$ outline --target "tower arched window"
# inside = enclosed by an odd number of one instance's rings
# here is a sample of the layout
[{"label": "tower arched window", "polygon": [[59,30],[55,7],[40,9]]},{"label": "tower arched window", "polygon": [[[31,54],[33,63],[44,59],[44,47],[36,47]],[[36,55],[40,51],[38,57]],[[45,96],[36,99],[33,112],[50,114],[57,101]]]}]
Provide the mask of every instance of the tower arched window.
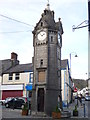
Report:
[{"label": "tower arched window", "polygon": [[53,42],[53,36],[51,36],[51,42]]},{"label": "tower arched window", "polygon": [[40,65],[43,65],[43,59],[40,60]]},{"label": "tower arched window", "polygon": [[43,22],[41,22],[41,28],[43,26]]}]

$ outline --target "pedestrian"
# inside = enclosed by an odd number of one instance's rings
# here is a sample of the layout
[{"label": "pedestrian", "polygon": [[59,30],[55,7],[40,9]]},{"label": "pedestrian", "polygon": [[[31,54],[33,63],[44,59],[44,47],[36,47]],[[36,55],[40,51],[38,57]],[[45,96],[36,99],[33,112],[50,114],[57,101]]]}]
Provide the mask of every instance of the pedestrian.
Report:
[{"label": "pedestrian", "polygon": [[79,99],[81,105],[82,107],[82,94],[80,94]]},{"label": "pedestrian", "polygon": [[82,107],[82,94],[80,94],[80,101]]}]

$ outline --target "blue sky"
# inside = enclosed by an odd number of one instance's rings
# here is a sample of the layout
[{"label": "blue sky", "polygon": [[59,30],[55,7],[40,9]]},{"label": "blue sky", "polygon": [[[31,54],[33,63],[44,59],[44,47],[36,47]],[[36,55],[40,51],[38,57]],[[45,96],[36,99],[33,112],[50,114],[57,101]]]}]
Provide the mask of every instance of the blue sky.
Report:
[{"label": "blue sky", "polygon": [[[33,50],[33,37],[32,32],[34,28],[34,27],[39,20],[44,9],[46,8],[47,0],[19,0],[0,0],[0,15],[4,15],[11,18],[30,24],[31,26],[19,23],[1,16],[0,17],[0,60],[4,59],[8,59],[10,58],[11,52],[16,52],[18,55],[18,60],[19,58],[21,64],[24,63],[28,63],[32,62]],[[73,25],[77,26],[78,25],[82,22],[86,20],[88,20],[88,9],[87,11],[88,4],[88,0],[54,0],[50,1],[50,9],[55,11],[55,21],[58,21],[59,16],[60,17],[62,21],[64,32],[63,36],[62,51],[62,59],[69,59],[69,55],[71,52],[71,63],[72,77],[75,78],[87,79],[88,65],[88,28],[84,28],[76,30],[73,33],[72,28]],[[6,33],[9,32],[14,32],[20,31],[22,32],[14,33]],[[74,56],[76,53],[78,56],[76,59]]]}]

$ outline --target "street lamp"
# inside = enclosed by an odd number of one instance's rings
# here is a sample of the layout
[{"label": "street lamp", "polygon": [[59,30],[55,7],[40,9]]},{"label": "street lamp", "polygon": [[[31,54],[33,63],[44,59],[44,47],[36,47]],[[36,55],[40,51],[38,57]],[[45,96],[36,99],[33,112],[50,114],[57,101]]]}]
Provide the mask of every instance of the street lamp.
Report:
[{"label": "street lamp", "polygon": [[70,54],[70,75],[71,73],[71,58],[72,54],[74,54],[74,57],[78,57],[76,53],[74,52],[73,52],[71,53]]},{"label": "street lamp", "polygon": [[[75,52],[71,52],[73,53],[70,53],[70,76],[72,80],[71,73],[71,55],[74,54],[74,57],[78,57],[76,53]],[[73,99],[73,97],[72,99],[73,95],[73,88],[71,91],[71,104]]]}]

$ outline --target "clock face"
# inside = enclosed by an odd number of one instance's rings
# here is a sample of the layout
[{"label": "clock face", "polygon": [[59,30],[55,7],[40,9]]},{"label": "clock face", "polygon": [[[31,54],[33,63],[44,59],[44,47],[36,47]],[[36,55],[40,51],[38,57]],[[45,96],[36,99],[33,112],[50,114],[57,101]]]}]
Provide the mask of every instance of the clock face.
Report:
[{"label": "clock face", "polygon": [[42,41],[43,40],[46,38],[46,32],[45,31],[41,31],[38,35],[38,40]]},{"label": "clock face", "polygon": [[58,32],[58,41],[60,44],[60,34]]},{"label": "clock face", "polygon": [[59,32],[58,34],[58,42],[62,47],[62,38]]}]

